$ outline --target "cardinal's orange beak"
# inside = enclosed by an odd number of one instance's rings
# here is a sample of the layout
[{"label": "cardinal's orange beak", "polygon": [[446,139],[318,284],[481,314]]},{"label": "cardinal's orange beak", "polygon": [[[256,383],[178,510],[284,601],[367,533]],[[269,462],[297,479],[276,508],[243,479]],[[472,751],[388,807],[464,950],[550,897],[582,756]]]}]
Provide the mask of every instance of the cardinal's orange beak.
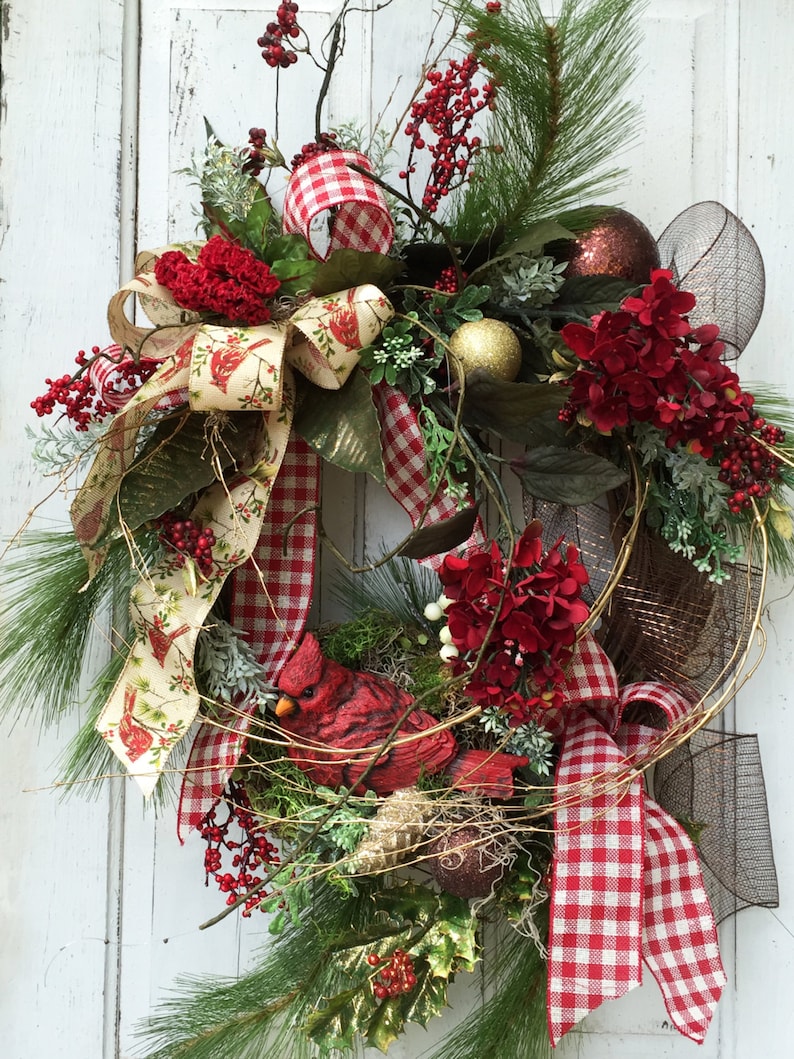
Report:
[{"label": "cardinal's orange beak", "polygon": [[287,715],[294,711],[297,707],[297,704],[294,699],[288,696],[283,696],[278,699],[275,709],[275,712],[278,717],[282,717]]}]

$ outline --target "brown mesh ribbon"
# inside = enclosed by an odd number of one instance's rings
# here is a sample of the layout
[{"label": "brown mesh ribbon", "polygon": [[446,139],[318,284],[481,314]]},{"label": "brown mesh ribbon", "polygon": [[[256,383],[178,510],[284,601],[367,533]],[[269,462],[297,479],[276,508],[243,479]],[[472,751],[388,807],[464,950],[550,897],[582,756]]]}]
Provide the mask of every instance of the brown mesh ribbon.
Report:
[{"label": "brown mesh ribbon", "polygon": [[[718,690],[732,675],[741,656],[737,646],[746,636],[761,591],[761,573],[742,566],[723,566],[731,571],[731,579],[720,586],[709,582],[707,575],[698,573],[689,560],[671,551],[667,544],[641,523],[625,572],[612,592],[597,636],[616,667],[621,683],[645,678],[673,685],[694,701]],[[579,546],[591,579],[584,596],[592,605],[609,581],[617,549],[629,524],[619,513],[613,516],[605,506],[587,505],[576,509],[525,498],[525,515],[540,518],[544,526],[544,545],[549,546],[561,536]]]},{"label": "brown mesh ribbon", "polygon": [[720,338],[727,344],[723,360],[735,360],[746,346],[756,327],[764,305],[765,275],[761,253],[752,235],[743,223],[725,207],[716,201],[704,201],[693,205],[680,213],[668,226],[657,241],[662,267],[672,269],[675,285],[697,296],[697,306],[687,315],[693,327],[716,322],[720,328]]},{"label": "brown mesh ribbon", "polygon": [[656,764],[654,777],[654,795],[659,804],[687,828],[693,838],[700,857],[704,880],[717,923],[748,906],[778,907],[778,887],[773,855],[765,788],[757,737],[702,729]]}]

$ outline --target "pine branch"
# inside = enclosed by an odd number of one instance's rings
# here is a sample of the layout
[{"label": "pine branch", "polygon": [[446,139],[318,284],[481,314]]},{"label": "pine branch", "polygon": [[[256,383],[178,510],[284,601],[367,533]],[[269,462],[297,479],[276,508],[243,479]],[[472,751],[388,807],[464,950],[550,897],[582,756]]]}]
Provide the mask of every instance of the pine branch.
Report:
[{"label": "pine branch", "polygon": [[80,685],[91,651],[107,643],[111,615],[126,615],[130,590],[139,576],[131,561],[126,541],[120,539],[113,543],[106,562],[95,577],[87,583],[87,565],[71,529],[32,531],[23,536],[18,547],[8,553],[2,569],[4,599],[0,643],[0,664],[4,693],[0,708],[7,710],[16,702],[20,713],[26,708],[41,708],[41,723],[46,727],[57,721],[81,699]]},{"label": "pine branch", "polygon": [[456,239],[474,242],[503,225],[506,242],[516,238],[535,220],[556,214],[608,192],[622,179],[624,172],[609,159],[633,138],[638,108],[620,97],[632,76],[638,35],[638,0],[599,0],[589,5],[582,0],[564,0],[559,18],[550,26],[542,17],[538,0],[516,0],[509,20],[481,13],[470,0],[457,0],[455,7],[478,33],[495,41],[489,62],[491,73],[498,85],[490,148],[484,148],[464,196],[455,200],[450,226]]},{"label": "pine branch", "polygon": [[472,1012],[462,1024],[428,1055],[428,1059],[503,1059],[507,1056],[520,1056],[535,1059],[550,1059],[552,1052],[548,1036],[546,1012],[546,965],[532,941],[512,930],[493,947],[493,955],[485,966],[486,987],[492,994],[479,1009]]},{"label": "pine branch", "polygon": [[308,1059],[317,1051],[299,1030],[318,998],[333,994],[337,970],[329,955],[334,938],[372,916],[372,906],[366,886],[359,897],[341,901],[338,892],[319,881],[312,907],[312,919],[290,928],[269,947],[260,966],[238,979],[215,979],[181,978],[173,994],[137,1033],[154,1050],[145,1052],[147,1059],[283,1059]]}]

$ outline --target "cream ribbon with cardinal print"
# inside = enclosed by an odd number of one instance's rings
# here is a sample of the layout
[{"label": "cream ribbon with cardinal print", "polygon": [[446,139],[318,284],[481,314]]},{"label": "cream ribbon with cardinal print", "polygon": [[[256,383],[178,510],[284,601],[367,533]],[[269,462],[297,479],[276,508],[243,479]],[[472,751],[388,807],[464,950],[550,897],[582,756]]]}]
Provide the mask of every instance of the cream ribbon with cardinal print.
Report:
[{"label": "cream ribbon with cardinal print", "polygon": [[[146,271],[120,291],[110,304],[111,333],[120,345],[139,349],[145,340],[147,355],[162,358],[162,364],[115,417],[72,507],[72,520],[92,577],[101,566],[114,532],[118,532],[118,490],[135,457],[138,431],[151,411],[167,396],[183,392],[191,410],[207,412],[207,452],[213,452],[213,416],[240,409],[262,417],[260,440],[249,467],[229,480],[219,480],[202,495],[190,517],[198,525],[214,532],[212,572],[188,590],[179,556],[168,556],[143,574],[131,594],[130,609],[135,636],[124,669],[97,723],[97,729],[147,795],[151,794],[171,752],[195,719],[201,704],[192,667],[197,636],[228,575],[248,559],[258,542],[269,496],[289,439],[294,405],[293,365],[320,388],[339,389],[358,363],[358,351],[376,338],[394,310],[377,287],[366,285],[304,303],[286,323],[270,323],[252,328],[208,326],[184,313]],[[119,307],[135,291],[159,331],[141,331],[124,318]]]}]

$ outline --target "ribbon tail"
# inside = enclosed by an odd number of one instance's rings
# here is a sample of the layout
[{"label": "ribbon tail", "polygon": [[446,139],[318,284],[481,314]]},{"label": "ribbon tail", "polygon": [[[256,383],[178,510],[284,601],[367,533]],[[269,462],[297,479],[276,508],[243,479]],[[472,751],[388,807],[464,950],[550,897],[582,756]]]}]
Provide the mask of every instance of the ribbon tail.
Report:
[{"label": "ribbon tail", "polygon": [[[245,636],[272,683],[304,630],[313,596],[317,522],[316,507],[319,501],[320,459],[298,435],[291,433],[278,476],[274,481],[262,533],[250,559],[233,573],[230,580],[229,622]],[[258,702],[235,703],[235,708],[219,718],[220,724],[206,722],[200,727],[194,739],[181,788],[177,830],[179,837],[199,825],[216,803],[245,748],[245,738]]]},{"label": "ribbon tail", "polygon": [[646,853],[643,957],[660,987],[670,1018],[680,1033],[698,1043],[702,1043],[723,988],[727,980],[720,956],[717,932],[711,907],[704,887],[696,850],[683,828],[656,803],[646,799]]},{"label": "ribbon tail", "polygon": [[[625,758],[599,722],[583,711],[572,718],[567,727],[556,776],[555,846],[550,917],[547,1005],[549,1036],[554,1046],[563,1035],[605,1000],[618,998],[641,983],[642,908],[644,849],[644,796],[640,776],[625,776]],[[582,784],[589,782],[593,797],[582,798]]]}]

